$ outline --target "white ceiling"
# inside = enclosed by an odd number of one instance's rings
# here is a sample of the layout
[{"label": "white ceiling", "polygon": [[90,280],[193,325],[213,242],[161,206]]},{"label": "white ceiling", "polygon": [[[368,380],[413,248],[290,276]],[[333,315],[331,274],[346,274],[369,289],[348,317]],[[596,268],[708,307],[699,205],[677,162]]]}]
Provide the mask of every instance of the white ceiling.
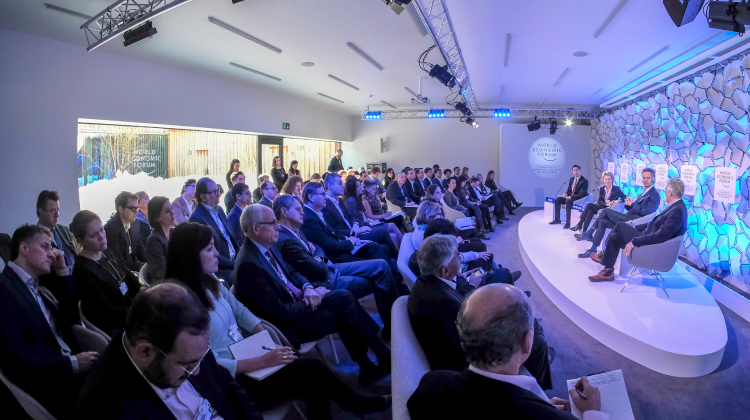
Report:
[{"label": "white ceiling", "polygon": [[[291,93],[352,115],[371,105],[373,109],[390,109],[379,101],[384,100],[401,109],[414,109],[405,85],[417,91],[418,77],[427,75],[417,67],[417,56],[432,44],[430,36],[422,37],[407,12],[397,15],[379,0],[249,0],[233,5],[230,0],[194,0],[160,16],[152,21],[159,32],[152,38],[124,49],[121,36],[89,54],[107,51],[241,84],[261,85]],[[709,29],[703,15],[684,28],[676,28],[659,0],[630,0],[598,39],[592,36],[620,0],[447,0],[448,5],[480,107],[595,108],[605,95],[717,31]],[[43,0],[4,0],[0,2],[0,27],[74,43],[86,48],[85,36],[79,28],[84,20],[45,9]],[[46,0],[46,2],[92,16],[108,6],[113,0]],[[211,15],[283,50],[280,55],[216,26],[207,20]],[[431,78],[423,81],[423,93],[432,100],[431,107],[442,107],[449,90]],[[385,67],[380,72],[346,46],[351,41]],[[229,61],[281,78],[280,83],[230,66]],[[666,45],[670,48],[630,74],[627,70]],[[506,33],[513,34],[508,68],[503,66]],[[359,92],[327,77],[331,74],[360,88]],[[428,57],[429,62],[444,63],[435,49]],[[552,86],[567,66],[571,69],[557,87]],[[318,96],[318,92],[343,100],[343,104]],[[588,56],[580,58],[572,56],[575,51],[586,51]],[[301,67],[306,60],[316,63],[314,67]]]}]

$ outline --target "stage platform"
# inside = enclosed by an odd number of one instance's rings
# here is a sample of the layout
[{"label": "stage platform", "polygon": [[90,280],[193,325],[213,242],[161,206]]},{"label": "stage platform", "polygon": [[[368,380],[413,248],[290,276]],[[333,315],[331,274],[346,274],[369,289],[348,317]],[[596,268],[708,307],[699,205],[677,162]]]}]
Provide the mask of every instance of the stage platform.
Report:
[{"label": "stage platform", "polygon": [[519,223],[519,247],[527,268],[540,288],[561,311],[587,333],[611,349],[636,362],[657,372],[676,377],[697,377],[711,373],[719,366],[727,343],[727,330],[723,314],[711,294],[690,274],[678,265],[669,272],[663,274],[669,299],[649,273],[636,274],[624,292],[620,292],[628,276],[617,276],[614,282],[592,283],[587,278],[603,268],[589,259],[580,259],[576,256],[588,247],[590,242],[577,242],[571,231],[558,225],[550,225],[544,219],[544,212],[541,210],[527,214]]}]

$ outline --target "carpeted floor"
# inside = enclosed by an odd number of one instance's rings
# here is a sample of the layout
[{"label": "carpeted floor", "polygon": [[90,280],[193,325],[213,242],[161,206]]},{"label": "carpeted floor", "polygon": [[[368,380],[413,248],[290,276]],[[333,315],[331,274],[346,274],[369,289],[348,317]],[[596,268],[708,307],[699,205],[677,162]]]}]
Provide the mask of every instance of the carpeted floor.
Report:
[{"label": "carpeted floor", "polygon": [[[747,395],[750,385],[750,324],[720,304],[727,323],[728,342],[720,368],[712,374],[697,378],[675,378],[652,371],[614,352],[591,337],[572,322],[544,295],[527,271],[518,248],[518,221],[526,214],[539,209],[522,207],[492,234],[487,243],[497,262],[512,270],[520,270],[524,273],[516,286],[532,292],[531,300],[537,317],[543,326],[548,343],[556,349],[557,355],[552,367],[554,388],[546,393],[551,397],[555,396],[568,399],[565,389],[566,380],[588,374],[619,369],[623,371],[635,418],[647,420],[710,420],[714,419],[729,420],[750,419],[750,399]],[[333,355],[328,340],[320,341],[324,355],[341,378],[361,392],[370,395],[390,393],[390,376],[365,390],[357,385],[358,370],[336,335],[335,344],[341,362],[334,366]],[[363,300],[364,307],[379,321],[372,297]],[[336,419],[354,419],[358,417],[334,407]],[[391,419],[391,411],[367,416],[366,419]],[[285,418],[289,420],[301,418],[292,408]],[[572,259],[580,251],[570,250]],[[598,269],[592,264],[592,275]]]}]

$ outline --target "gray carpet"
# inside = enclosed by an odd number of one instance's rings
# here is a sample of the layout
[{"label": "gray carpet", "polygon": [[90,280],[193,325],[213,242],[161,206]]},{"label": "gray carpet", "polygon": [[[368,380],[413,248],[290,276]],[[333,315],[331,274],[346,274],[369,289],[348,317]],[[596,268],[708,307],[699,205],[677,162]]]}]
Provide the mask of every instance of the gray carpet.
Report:
[{"label": "gray carpet", "polygon": [[[712,374],[697,378],[677,378],[660,374],[631,361],[598,342],[574,324],[545,296],[528,273],[518,248],[518,221],[526,214],[539,209],[522,207],[492,234],[487,249],[495,254],[495,261],[512,270],[520,270],[524,273],[516,286],[532,292],[531,300],[537,317],[543,326],[548,343],[556,349],[557,355],[552,367],[554,388],[546,393],[551,397],[555,396],[567,399],[566,380],[588,374],[621,369],[625,378],[635,418],[647,420],[701,420],[712,419],[731,420],[750,419],[750,398],[746,395],[750,387],[750,356],[739,357],[750,350],[750,324],[733,312],[720,305],[725,317],[728,333],[728,343],[720,367]],[[390,376],[365,389],[357,385],[358,369],[336,336],[335,345],[341,362],[335,365],[328,341],[321,341],[324,355],[341,378],[363,394],[381,395],[390,391]],[[366,309],[379,321],[372,297],[362,300]],[[353,419],[357,417],[334,406],[335,419]],[[386,413],[370,415],[366,419],[392,419],[389,409]],[[289,420],[301,418],[293,409],[285,418]],[[571,250],[571,258],[575,258],[579,250]],[[592,263],[592,275],[597,270]]]}]

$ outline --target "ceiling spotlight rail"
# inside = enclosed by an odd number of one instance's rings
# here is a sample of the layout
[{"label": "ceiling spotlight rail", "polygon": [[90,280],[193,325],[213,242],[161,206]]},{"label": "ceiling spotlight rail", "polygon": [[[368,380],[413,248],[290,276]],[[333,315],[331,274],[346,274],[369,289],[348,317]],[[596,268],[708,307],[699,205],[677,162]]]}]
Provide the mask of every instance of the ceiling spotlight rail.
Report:
[{"label": "ceiling spotlight rail", "polygon": [[118,0],[103,11],[99,13],[80,26],[85,33],[88,44],[87,51],[92,51],[107,42],[129,30],[136,27],[157,16],[192,0]]},{"label": "ceiling spotlight rail", "polygon": [[[581,110],[559,109],[511,109],[512,115],[509,119],[545,118],[576,119],[582,120],[587,119],[595,119],[604,114],[604,110]],[[380,119],[419,119],[436,118],[435,112],[440,111],[440,118],[456,118],[460,119],[466,117],[465,113],[459,110],[443,109],[439,110],[407,110],[379,111]],[[471,115],[474,119],[479,118],[503,118],[500,116],[495,116],[497,109],[479,109]],[[370,111],[361,112],[362,119],[372,119],[364,116]]]},{"label": "ceiling spotlight rail", "polygon": [[414,0],[419,15],[439,49],[451,72],[460,88],[460,92],[464,97],[469,109],[473,112],[479,111],[474,91],[468,71],[463,58],[458,40],[455,34],[445,0]]}]

